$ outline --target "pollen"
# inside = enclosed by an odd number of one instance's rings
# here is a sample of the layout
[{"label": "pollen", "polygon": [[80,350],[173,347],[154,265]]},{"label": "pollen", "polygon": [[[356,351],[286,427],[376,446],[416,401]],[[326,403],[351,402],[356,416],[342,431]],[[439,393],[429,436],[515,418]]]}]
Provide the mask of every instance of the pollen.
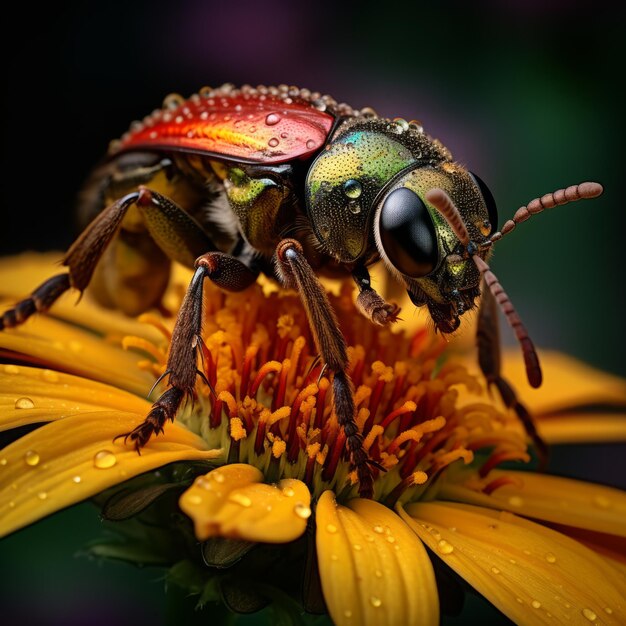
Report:
[{"label": "pollen", "polygon": [[[305,482],[314,498],[331,488],[341,502],[358,494],[358,478],[346,448],[346,436],[335,415],[331,373],[320,361],[300,299],[291,292],[278,292],[258,284],[241,294],[226,294],[207,284],[207,307],[198,366],[217,393],[215,397],[198,376],[195,399],[181,410],[176,418],[207,441],[208,446],[224,449],[224,462],[250,464],[261,470],[269,482],[292,477]],[[374,477],[375,498],[391,506],[398,500],[413,501],[425,496],[434,478],[450,467],[478,462],[484,465],[482,489],[488,493],[501,485],[489,479],[489,471],[503,461],[526,458],[526,447],[514,417],[501,413],[487,401],[461,405],[459,398],[464,390],[478,397],[484,392],[479,381],[453,360],[443,360],[445,341],[422,330],[410,335],[375,326],[359,314],[346,287],[339,296],[329,295],[348,345],[350,377],[354,386],[355,418]],[[151,356],[157,370],[163,368],[171,334],[165,325],[152,317],[141,319],[159,330],[164,342],[158,346],[130,336],[124,344]]]}]

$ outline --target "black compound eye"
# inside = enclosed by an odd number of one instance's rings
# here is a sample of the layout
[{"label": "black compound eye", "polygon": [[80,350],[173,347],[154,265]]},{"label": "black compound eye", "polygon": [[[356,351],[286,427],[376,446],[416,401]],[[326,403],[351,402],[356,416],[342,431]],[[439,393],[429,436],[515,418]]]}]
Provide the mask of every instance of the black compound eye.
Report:
[{"label": "black compound eye", "polygon": [[495,200],[490,190],[481,178],[477,175],[471,172],[470,174],[479,188],[487,207],[489,220],[491,227],[491,233],[494,233],[498,227],[498,214]]},{"label": "black compound eye", "polygon": [[385,253],[389,260],[396,268],[401,273],[414,278],[422,277],[431,273],[436,267],[439,261],[439,255],[435,227],[429,212],[421,198],[408,188],[404,187],[394,191],[387,196],[381,210],[379,225],[381,242]]}]

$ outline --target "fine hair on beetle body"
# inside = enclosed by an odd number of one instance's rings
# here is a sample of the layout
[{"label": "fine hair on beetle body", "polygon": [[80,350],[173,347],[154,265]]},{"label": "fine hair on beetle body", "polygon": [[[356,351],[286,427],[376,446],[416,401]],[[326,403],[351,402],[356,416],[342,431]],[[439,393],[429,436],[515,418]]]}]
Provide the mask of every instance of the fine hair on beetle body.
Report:
[{"label": "fine hair on beetle body", "polygon": [[357,309],[375,325],[394,324],[401,310],[372,289],[368,268],[379,260],[417,308],[426,306],[437,332],[453,333],[466,313],[478,308],[477,341],[479,363],[489,385],[497,388],[505,404],[519,415],[541,458],[546,451],[529,414],[500,372],[498,309],[505,315],[520,345],[530,385],[538,388],[542,379],[538,357],[527,330],[488,263],[494,244],[531,216],[558,205],[600,195],[603,187],[591,182],[570,186],[530,201],[499,229],[495,200],[483,180],[454,161],[448,149],[425,133],[419,122],[379,117],[371,108],[356,109],[315,92],[285,85],[236,88],[228,84],[215,89],[207,87],[187,99],[175,94],[166,97],[162,107],[131,126],[129,131],[111,144],[106,160],[92,173],[81,196],[79,211],[85,228],[63,257],[67,271],[50,278],[0,317],[0,330],[18,326],[36,312],[45,312],[67,289],[88,290],[101,305],[135,315],[160,305],[169,280],[172,260],[195,270],[178,314],[165,372],[166,388],[141,424],[122,436],[139,450],[172,419],[186,397],[193,396],[198,376],[208,383],[197,364],[201,348],[203,282],[206,277],[226,291],[243,291],[263,273],[299,293],[324,372],[331,374],[335,411],[346,436],[346,446],[357,475],[361,497],[373,496],[372,470],[355,417],[354,390],[348,374],[347,345],[319,276],[349,277],[358,285]]}]

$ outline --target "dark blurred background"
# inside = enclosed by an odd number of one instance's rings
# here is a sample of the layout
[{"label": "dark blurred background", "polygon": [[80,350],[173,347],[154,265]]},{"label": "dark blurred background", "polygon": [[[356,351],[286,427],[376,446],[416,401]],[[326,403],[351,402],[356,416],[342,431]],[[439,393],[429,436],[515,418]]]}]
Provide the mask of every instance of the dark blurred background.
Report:
[{"label": "dark blurred background", "polygon": [[[49,3],[35,10],[29,3],[14,3],[12,19],[5,18],[1,41],[4,64],[0,254],[65,248],[74,238],[72,207],[76,193],[91,166],[102,157],[109,141],[161,103],[167,92],[190,94],[206,83],[294,84],[330,94],[357,107],[372,106],[382,115],[420,119],[427,130],[491,186],[503,220],[533,197],[583,180],[599,180],[607,189],[600,199],[574,204],[536,217],[499,245],[493,266],[540,346],[563,350],[616,373],[625,374],[623,311],[625,302],[622,263],[626,227],[621,192],[623,177],[623,100],[616,91],[624,76],[624,15],[599,3],[522,1],[477,3],[362,2],[338,6],[323,3],[186,1],[164,2]],[[1,606],[22,610],[39,624],[129,623],[140,614],[156,626],[164,621],[159,573],[90,564],[70,557],[99,525],[95,514],[84,505],[0,542],[0,567],[5,580],[0,587]],[[612,480],[608,462],[614,448],[598,446],[561,452],[564,470],[596,480]],[[485,608],[487,618],[494,624],[499,617]]]}]

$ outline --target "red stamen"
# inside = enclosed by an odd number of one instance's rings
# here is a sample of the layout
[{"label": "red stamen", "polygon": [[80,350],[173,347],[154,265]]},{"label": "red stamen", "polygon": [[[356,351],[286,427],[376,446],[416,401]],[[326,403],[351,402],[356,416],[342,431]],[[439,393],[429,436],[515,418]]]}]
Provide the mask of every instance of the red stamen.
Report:
[{"label": "red stamen", "polygon": [[[416,404],[411,401],[407,401],[401,406],[396,409],[387,415],[380,425],[385,429],[398,417],[405,414],[414,412],[416,408]],[[403,432],[401,429],[399,432]]]},{"label": "red stamen", "polygon": [[501,463],[514,460],[519,461],[529,460],[528,454],[524,451],[518,450],[512,450],[508,451],[503,451],[492,454],[482,466],[479,471],[480,478],[483,478],[487,476],[491,470]]},{"label": "red stamen", "polygon": [[482,492],[487,495],[491,495],[494,491],[506,485],[518,485],[520,481],[510,476],[502,476],[493,480],[483,487]]},{"label": "red stamen", "polygon": [[378,380],[371,395],[368,407],[370,414],[367,421],[364,426],[363,431],[364,435],[367,435],[375,421],[375,417],[384,389],[386,383],[381,376]]},{"label": "red stamen", "polygon": [[209,422],[210,420],[210,428],[214,429],[219,427],[221,424],[223,401],[218,399],[215,399],[212,406]]},{"label": "red stamen", "polygon": [[319,389],[317,397],[315,419],[313,427],[321,429],[324,421],[325,397],[330,384],[328,378],[322,378],[319,383]]},{"label": "red stamen", "polygon": [[287,384],[287,379],[291,365],[290,359],[284,359],[282,363],[279,379],[279,383],[272,399],[272,412],[285,405],[285,395]]},{"label": "red stamen", "polygon": [[250,388],[249,394],[248,394],[251,398],[255,398],[259,388],[262,382],[265,377],[272,373],[280,372],[282,368],[281,363],[276,361],[270,361],[263,364],[259,370]]},{"label": "red stamen", "polygon": [[255,358],[258,351],[258,346],[252,345],[247,348],[241,377],[241,383],[239,389],[239,396],[242,400],[247,395],[249,395],[249,386],[251,370],[255,362]]},{"label": "red stamen", "polygon": [[344,450],[346,437],[342,428],[337,435],[335,442],[330,447],[331,452],[327,457],[325,465],[322,474],[322,479],[326,481],[331,480],[335,473],[342,454]]},{"label": "red stamen", "polygon": [[360,359],[355,363],[353,371],[350,374],[350,376],[355,388],[357,388],[362,382],[362,380],[365,363],[364,359]]}]

